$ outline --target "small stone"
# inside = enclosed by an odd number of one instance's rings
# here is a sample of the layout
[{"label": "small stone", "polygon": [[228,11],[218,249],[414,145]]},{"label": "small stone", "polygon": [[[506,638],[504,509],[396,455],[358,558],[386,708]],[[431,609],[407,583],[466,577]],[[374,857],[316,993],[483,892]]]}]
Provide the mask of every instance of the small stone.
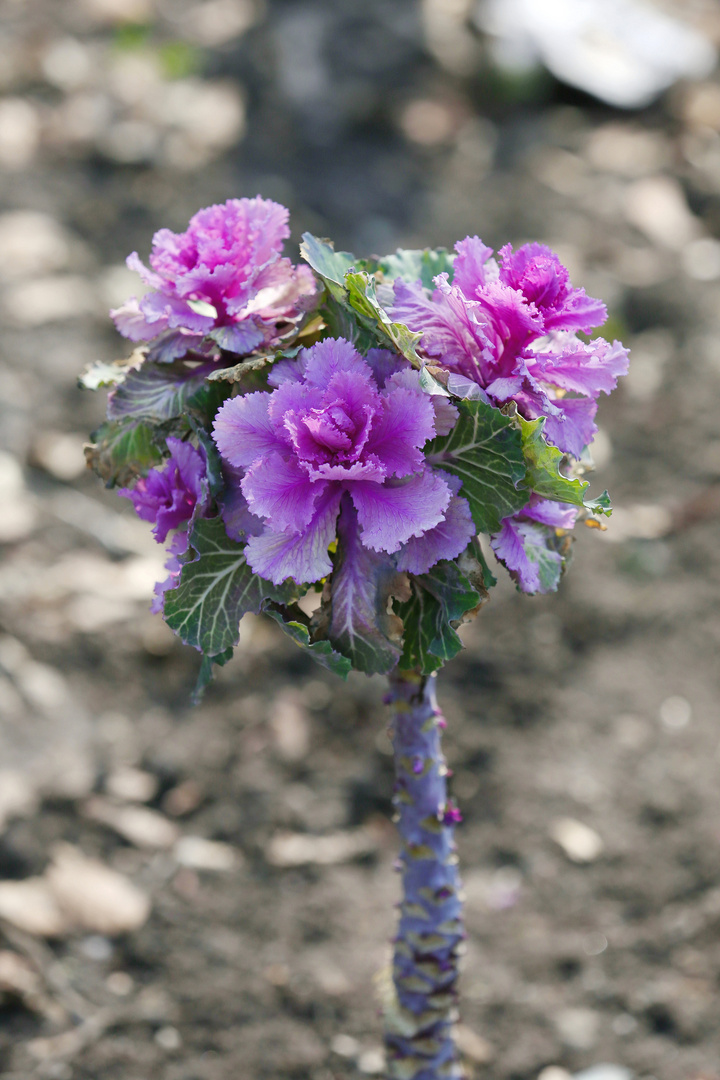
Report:
[{"label": "small stone", "polygon": [[638,1028],[638,1021],[629,1013],[625,1012],[617,1015],[612,1022],[612,1029],[615,1034],[622,1037],[632,1034]]},{"label": "small stone", "polygon": [[379,1075],[384,1071],[385,1065],[385,1057],[383,1051],[378,1048],[372,1048],[364,1051],[360,1054],[357,1063],[360,1072],[367,1075]]},{"label": "small stone", "polygon": [[42,878],[37,877],[18,881],[0,881],[0,916],[20,929],[30,934],[45,937],[60,937],[68,930],[68,922],[46,880]]},{"label": "small stone", "polygon": [[84,435],[49,431],[44,431],[37,436],[32,447],[32,460],[51,475],[63,481],[70,481],[84,474],[87,469],[83,445],[87,440]]},{"label": "small stone", "polygon": [[158,811],[142,806],[123,806],[98,796],[93,796],[85,805],[83,809],[85,816],[106,825],[137,847],[152,850],[169,849],[178,840],[178,828]]},{"label": "small stone", "polygon": [[559,845],[570,860],[577,863],[588,863],[593,861],[602,853],[604,846],[602,839],[597,832],[582,822],[569,818],[559,818],[552,823],[550,831],[551,838]]},{"label": "small stone", "polygon": [[601,954],[608,948],[608,941],[604,934],[597,932],[592,932],[586,936],[583,942],[583,949],[587,956],[596,956]]},{"label": "small stone", "polygon": [[205,47],[216,47],[239,37],[254,24],[259,14],[259,7],[255,0],[205,0],[194,5],[184,14],[183,25],[188,37]]},{"label": "small stone", "polygon": [[181,1038],[177,1028],[170,1026],[166,1026],[159,1029],[155,1034],[154,1039],[156,1043],[164,1049],[170,1051],[179,1049],[181,1045]]},{"label": "small stone", "polygon": [[84,9],[86,13],[101,23],[128,23],[142,25],[147,24],[152,17],[152,6],[149,0],[82,0],[78,6]]},{"label": "small stone", "polygon": [[660,505],[637,504],[620,508],[613,512],[614,521],[607,531],[601,534],[607,541],[617,543],[631,539],[654,540],[664,538],[671,529],[673,521],[670,510]]},{"label": "small stone", "polygon": [[105,937],[101,935],[90,935],[81,941],[80,947],[84,955],[96,962],[105,962],[111,958],[113,951],[113,947],[111,942]]},{"label": "small stone", "polygon": [[720,241],[709,237],[704,237],[693,241],[682,250],[681,256],[683,268],[686,274],[694,280],[703,281],[713,281],[720,278]]},{"label": "small stone", "polygon": [[671,152],[669,141],[662,133],[646,130],[641,127],[631,127],[626,122],[605,124],[599,127],[590,134],[585,155],[596,170],[614,173],[630,178],[636,178],[657,172],[669,163]]},{"label": "small stone", "polygon": [[37,793],[24,774],[18,771],[2,770],[0,774],[0,833],[4,828],[7,822],[16,817],[25,817],[31,814],[39,803]]},{"label": "small stone", "polygon": [[684,698],[680,696],[671,696],[664,700],[661,705],[659,711],[660,720],[665,727],[671,730],[678,730],[684,728],[689,724],[692,717],[692,708],[689,702]]},{"label": "small stone", "polygon": [[295,698],[289,695],[279,695],[273,703],[269,721],[275,747],[279,756],[284,760],[290,762],[302,760],[308,753],[310,741],[310,727],[307,714]]},{"label": "small stone", "polygon": [[128,973],[121,971],[113,972],[106,979],[105,984],[108,990],[115,995],[119,997],[124,997],[129,995],[132,991],[134,987],[134,981]]},{"label": "small stone", "polygon": [[97,308],[97,301],[93,284],[85,277],[66,274],[30,279],[17,284],[8,290],[3,300],[4,313],[15,326],[32,327],[95,313]]},{"label": "small stone", "polygon": [[37,512],[31,500],[23,495],[4,498],[2,518],[0,518],[0,544],[12,544],[25,539],[34,531],[37,523]]},{"label": "small stone", "polygon": [[175,859],[181,866],[196,870],[206,871],[227,872],[234,870],[241,864],[242,857],[239,851],[226,843],[210,840],[197,836],[184,836],[177,841],[174,850]]},{"label": "small stone", "polygon": [[400,125],[405,135],[411,141],[427,147],[449,141],[455,133],[459,116],[454,115],[454,110],[445,102],[429,99],[417,99],[410,102],[403,108],[400,118]]},{"label": "small stone", "polygon": [[174,817],[182,817],[197,809],[203,799],[203,791],[198,782],[192,778],[182,782],[167,792],[162,801],[162,807],[165,812]]},{"label": "small stone", "polygon": [[77,39],[70,37],[64,37],[52,42],[42,57],[41,66],[44,76],[51,84],[64,91],[70,91],[84,85],[89,79],[92,73],[91,51]]},{"label": "small stone", "polygon": [[345,1058],[356,1058],[360,1050],[360,1045],[357,1039],[347,1034],[340,1033],[334,1037],[331,1043],[331,1050],[336,1054]]},{"label": "small stone", "polygon": [[269,965],[264,971],[263,975],[267,982],[274,986],[279,987],[286,986],[290,978],[290,971],[286,964],[279,963]]},{"label": "small stone", "polygon": [[65,268],[70,256],[70,240],[62,226],[50,215],[34,211],[14,211],[0,215],[0,248],[3,252],[3,259],[0,268],[0,280],[8,281],[50,273]]},{"label": "small stone", "polygon": [[683,118],[688,125],[701,129],[712,129],[720,132],[720,86],[712,82],[704,82],[694,85],[689,85],[684,88]]},{"label": "small stone", "polygon": [[631,1070],[623,1066],[614,1064],[605,1063],[592,1066],[574,1075],[574,1080],[632,1080],[633,1074]]},{"label": "small stone", "polygon": [[69,688],[63,675],[56,669],[48,665],[29,659],[16,671],[16,681],[23,696],[36,708],[42,712],[52,712],[67,703],[69,699]]},{"label": "small stone", "polygon": [[45,879],[55,902],[68,922],[89,931],[110,936],[133,931],[144,924],[150,914],[150,900],[130,880],[98,861],[87,857],[78,849],[66,844],[57,846],[53,862],[46,872]]},{"label": "small stone", "polygon": [[307,865],[332,865],[346,862],[371,853],[377,850],[378,839],[374,832],[364,828],[320,836],[286,832],[279,832],[270,840],[267,851],[267,859],[273,865],[283,867]]},{"label": "small stone", "polygon": [[39,146],[41,129],[40,118],[34,105],[20,97],[6,97],[0,101],[0,166],[10,170],[21,170],[27,168],[32,162]]},{"label": "small stone", "polygon": [[625,194],[624,209],[627,220],[661,248],[678,251],[697,238],[701,232],[701,225],[688,208],[682,188],[676,180],[664,175],[658,175],[637,181],[629,186]]},{"label": "small stone", "polygon": [[478,1064],[487,1064],[493,1059],[494,1053],[492,1045],[483,1037],[464,1024],[459,1024],[455,1029],[455,1038],[458,1049],[465,1057]]},{"label": "small stone", "polygon": [[571,1074],[564,1068],[557,1066],[548,1066],[542,1070],[538,1076],[537,1080],[572,1080]]},{"label": "small stone", "polygon": [[158,788],[158,780],[153,774],[146,771],[126,766],[117,769],[110,773],[105,784],[108,794],[120,800],[131,802],[147,802],[155,796]]},{"label": "small stone", "polygon": [[560,1037],[565,1044],[575,1049],[590,1049],[597,1041],[599,1031],[600,1015],[595,1011],[584,1008],[570,1008],[559,1011],[554,1018],[556,1027]]},{"label": "small stone", "polygon": [[10,950],[0,950],[0,994],[5,993],[14,994],[23,999],[37,994],[41,987],[40,978],[37,971],[20,955]]}]

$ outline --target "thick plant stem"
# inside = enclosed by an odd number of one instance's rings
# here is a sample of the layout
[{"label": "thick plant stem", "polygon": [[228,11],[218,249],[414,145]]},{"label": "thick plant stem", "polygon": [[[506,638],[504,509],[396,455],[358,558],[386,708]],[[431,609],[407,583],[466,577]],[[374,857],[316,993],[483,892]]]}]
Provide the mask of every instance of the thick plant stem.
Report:
[{"label": "thick plant stem", "polygon": [[464,1076],[454,1043],[452,1030],[456,1011],[458,960],[464,938],[458,869],[453,834],[459,813],[447,800],[446,780],[447,770],[440,746],[440,730],[446,725],[435,700],[435,676],[424,677],[416,673],[396,670],[390,677],[390,692],[386,700],[393,710],[392,729],[396,780],[394,802],[398,829],[402,844],[400,860],[403,888],[398,931],[394,945],[392,988],[388,985],[384,1010],[389,1080],[460,1080]]}]

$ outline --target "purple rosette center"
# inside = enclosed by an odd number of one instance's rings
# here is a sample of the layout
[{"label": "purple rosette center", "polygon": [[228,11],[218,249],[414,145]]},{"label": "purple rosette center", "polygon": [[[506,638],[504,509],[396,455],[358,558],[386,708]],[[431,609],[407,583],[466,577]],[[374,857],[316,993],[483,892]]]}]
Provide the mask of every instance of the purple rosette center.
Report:
[{"label": "purple rosette center", "polygon": [[247,540],[247,559],[254,572],[278,584],[287,578],[310,584],[333,570],[328,548],[336,538],[336,524],[342,498],[347,492],[357,513],[362,546],[392,555],[423,538],[423,551],[413,548],[412,570],[423,572],[441,558],[453,558],[463,550],[474,532],[466,501],[454,492],[442,474],[428,467],[421,449],[447,422],[446,414],[439,421],[433,400],[421,391],[418,375],[406,362],[378,349],[363,357],[344,339],[328,339],[302,352],[296,362],[275,365],[274,390],[230,399],[216,414],[214,439],[226,463],[243,472],[240,488],[252,514],[264,522],[262,533]]}]

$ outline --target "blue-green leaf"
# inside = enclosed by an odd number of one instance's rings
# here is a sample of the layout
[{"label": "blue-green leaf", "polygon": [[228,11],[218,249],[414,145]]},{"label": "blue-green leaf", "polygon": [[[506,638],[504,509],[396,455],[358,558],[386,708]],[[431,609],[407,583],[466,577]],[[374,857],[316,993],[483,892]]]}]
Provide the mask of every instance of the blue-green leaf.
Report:
[{"label": "blue-green leaf", "polygon": [[336,252],[332,241],[315,237],[311,233],[307,232],[303,234],[300,250],[301,255],[324,281],[329,292],[336,299],[343,302],[346,298],[346,290],[344,284],[345,275],[349,269],[357,265],[358,259],[350,252]]},{"label": "blue-green leaf", "polygon": [[277,586],[253,573],[246,561],[244,546],[228,538],[222,519],[198,519],[190,536],[190,544],[197,557],[184,564],[177,587],[164,593],[164,615],[167,623],[184,641],[210,656],[218,656],[239,641],[239,621],[246,612],[259,613],[268,599],[287,604],[295,597],[298,588],[290,581]]},{"label": "blue-green leaf", "polygon": [[107,487],[125,486],[141,475],[146,475],[151,468],[160,464],[167,452],[164,441],[156,438],[156,429],[148,423],[129,418],[104,423],[91,435],[92,443],[86,446],[85,451],[88,464],[105,483]]},{"label": "blue-green leaf", "polygon": [[455,256],[444,248],[434,249],[426,249],[417,250],[399,249],[393,254],[379,260],[379,267],[388,280],[393,281],[398,277],[407,282],[412,283],[420,280],[425,288],[434,289],[434,277],[444,272],[448,273],[450,282],[453,276]]},{"label": "blue-green leaf", "polygon": [[500,529],[502,519],[520,510],[529,501],[529,492],[517,489],[526,474],[520,432],[511,419],[503,415],[500,410],[480,400],[459,400],[455,402],[460,415],[455,427],[448,435],[437,438],[424,449],[429,463],[455,474],[462,482],[461,494],[468,500],[475,525],[479,532],[494,533]]},{"label": "blue-green leaf", "polygon": [[234,650],[231,645],[227,650],[215,656],[203,655],[195,686],[191,696],[192,703],[196,705],[200,703],[208,686],[213,680],[215,666],[223,666],[232,658]]},{"label": "blue-green leaf", "polygon": [[351,660],[337,652],[328,640],[311,641],[309,627],[306,622],[301,619],[302,613],[298,610],[296,618],[286,618],[282,610],[271,605],[266,608],[266,613],[274,619],[282,627],[283,631],[295,641],[301,648],[305,650],[322,666],[346,680],[352,668]]},{"label": "blue-green leaf", "polygon": [[364,321],[373,328],[378,335],[380,344],[398,351],[416,367],[420,368],[423,362],[417,351],[416,346],[422,336],[422,332],[412,332],[404,324],[393,322],[379,301],[377,295],[377,284],[374,276],[363,270],[347,272],[344,279],[347,292],[347,302]]},{"label": "blue-green leaf", "polygon": [[456,629],[465,616],[481,604],[482,596],[462,573],[454,561],[444,561],[438,563],[425,574],[411,577],[412,596],[409,601],[396,607],[404,625],[404,646],[400,666],[404,668],[418,669],[424,674],[429,674],[441,667],[443,663],[457,654],[463,646]]}]

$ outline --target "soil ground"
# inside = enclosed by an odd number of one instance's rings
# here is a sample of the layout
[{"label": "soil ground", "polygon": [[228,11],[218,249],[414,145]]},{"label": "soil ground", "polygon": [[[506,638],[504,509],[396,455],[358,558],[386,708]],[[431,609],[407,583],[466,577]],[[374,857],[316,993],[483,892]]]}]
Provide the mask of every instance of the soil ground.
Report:
[{"label": "soil ground", "polygon": [[[613,399],[601,402],[596,493],[608,486],[618,509],[605,536],[581,528],[573,564],[557,595],[527,599],[502,579],[477,622],[464,631],[466,650],[440,677],[453,789],[466,817],[457,835],[467,894],[468,948],[462,984],[464,1041],[476,1080],[533,1080],[549,1064],[572,1071],[610,1061],[647,1080],[716,1080],[720,1074],[720,732],[718,728],[720,401],[720,82],[677,88],[642,113],[618,113],[543,78],[522,86],[490,75],[481,43],[431,3],[424,24],[414,3],[320,2],[220,5],[220,28],[195,3],[4,2],[0,35],[0,181],[4,331],[0,391],[2,487],[7,494],[0,577],[0,770],[19,792],[0,836],[0,879],[19,881],[42,874],[63,842],[119,871],[152,898],[150,917],[132,933],[67,932],[42,940],[0,921],[0,947],[26,962],[36,992],[0,992],[0,1073],[12,1080],[351,1080],[382,1071],[373,979],[386,960],[398,891],[390,810],[392,776],[380,680],[353,676],[345,686],[312,664],[271,624],[247,618],[238,652],[196,710],[187,704],[198,662],[146,608],[161,556],[131,508],[82,471],[81,442],[102,419],[103,401],[75,389],[75,373],[89,361],[123,352],[104,312],[134,288],[121,263],[133,248],[145,256],[155,228],[178,228],[203,204],[260,191],[291,206],[295,239],[306,227],[358,252],[452,242],[474,232],[494,246],[536,238],[556,246],[579,283],[608,302],[614,332],[633,348],[634,370]],[[182,835],[216,841],[223,869],[204,869],[166,837],[121,837],[97,808],[130,806],[142,798]],[[304,865],[289,866],[287,834],[308,840]],[[330,862],[314,838],[336,837]]]}]

